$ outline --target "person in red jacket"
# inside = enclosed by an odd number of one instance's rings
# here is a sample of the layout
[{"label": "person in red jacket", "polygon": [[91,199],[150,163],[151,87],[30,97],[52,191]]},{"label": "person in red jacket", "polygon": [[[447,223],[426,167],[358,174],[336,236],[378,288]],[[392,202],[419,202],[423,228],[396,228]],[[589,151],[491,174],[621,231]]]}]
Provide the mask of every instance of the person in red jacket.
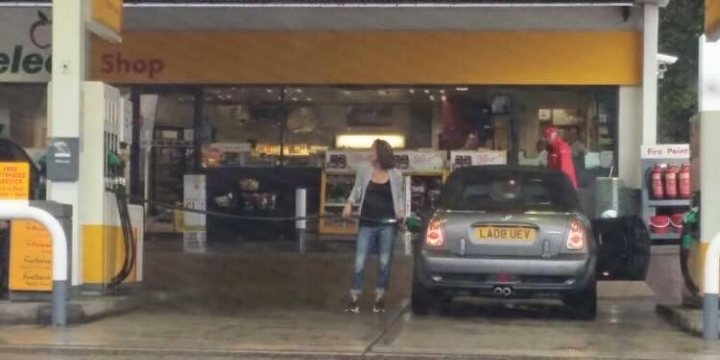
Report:
[{"label": "person in red jacket", "polygon": [[548,145],[547,164],[548,168],[561,170],[568,178],[576,191],[578,187],[577,181],[571,148],[562,138],[558,133],[556,128],[551,126],[546,128],[544,131],[543,136]]}]

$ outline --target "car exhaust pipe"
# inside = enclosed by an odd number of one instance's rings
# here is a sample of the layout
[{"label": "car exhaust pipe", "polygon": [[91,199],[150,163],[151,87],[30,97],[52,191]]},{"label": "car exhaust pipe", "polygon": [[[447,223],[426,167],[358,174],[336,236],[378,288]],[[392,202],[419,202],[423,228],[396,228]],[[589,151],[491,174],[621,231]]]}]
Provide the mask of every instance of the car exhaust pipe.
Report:
[{"label": "car exhaust pipe", "polygon": [[512,288],[508,287],[504,287],[503,289],[502,287],[502,295],[506,297],[507,297],[511,296],[513,292]]},{"label": "car exhaust pipe", "polygon": [[495,287],[493,290],[494,293],[499,296],[502,295],[503,295],[503,288],[502,288],[498,286],[499,287]]}]

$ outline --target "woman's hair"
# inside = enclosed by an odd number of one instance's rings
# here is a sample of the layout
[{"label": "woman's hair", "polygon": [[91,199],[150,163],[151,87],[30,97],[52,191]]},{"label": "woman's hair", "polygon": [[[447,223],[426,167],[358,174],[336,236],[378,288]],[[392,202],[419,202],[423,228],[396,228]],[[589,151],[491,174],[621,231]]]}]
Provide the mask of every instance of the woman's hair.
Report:
[{"label": "woman's hair", "polygon": [[388,142],[384,140],[378,139],[373,142],[373,148],[376,153],[377,165],[384,170],[391,169],[395,167],[395,161],[393,152],[392,148]]}]

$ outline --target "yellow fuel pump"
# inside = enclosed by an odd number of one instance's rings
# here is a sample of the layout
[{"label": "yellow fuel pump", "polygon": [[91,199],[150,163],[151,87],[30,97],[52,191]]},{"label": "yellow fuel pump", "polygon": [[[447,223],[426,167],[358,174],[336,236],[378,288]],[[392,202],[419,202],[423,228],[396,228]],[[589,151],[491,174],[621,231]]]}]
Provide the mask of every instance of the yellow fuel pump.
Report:
[{"label": "yellow fuel pump", "polygon": [[144,211],[142,206],[127,204],[127,161],[132,140],[132,115],[130,102],[123,98],[119,90],[100,82],[86,82],[84,88],[84,111],[80,158],[81,163],[79,184],[82,194],[78,215],[82,252],[83,290],[106,292],[134,286],[142,282],[142,256],[144,225]]}]

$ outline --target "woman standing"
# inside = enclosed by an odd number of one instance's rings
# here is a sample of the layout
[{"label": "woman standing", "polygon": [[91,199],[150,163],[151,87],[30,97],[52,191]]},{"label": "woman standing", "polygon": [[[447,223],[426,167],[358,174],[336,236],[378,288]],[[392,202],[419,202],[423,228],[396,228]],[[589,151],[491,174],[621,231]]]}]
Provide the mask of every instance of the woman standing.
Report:
[{"label": "woman standing", "polygon": [[379,262],[374,312],[384,312],[385,308],[383,299],[389,282],[393,247],[398,225],[405,216],[403,182],[402,174],[394,166],[394,157],[392,148],[387,142],[379,139],[372,144],[373,154],[372,167],[365,169],[358,170],[354,186],[342,213],[343,217],[348,218],[352,216],[352,206],[358,204],[360,209],[359,229],[356,246],[356,253],[350,293],[351,298],[346,311],[352,313],[359,313],[358,298],[362,291],[364,280],[364,272],[368,254],[375,240],[379,243]]}]

